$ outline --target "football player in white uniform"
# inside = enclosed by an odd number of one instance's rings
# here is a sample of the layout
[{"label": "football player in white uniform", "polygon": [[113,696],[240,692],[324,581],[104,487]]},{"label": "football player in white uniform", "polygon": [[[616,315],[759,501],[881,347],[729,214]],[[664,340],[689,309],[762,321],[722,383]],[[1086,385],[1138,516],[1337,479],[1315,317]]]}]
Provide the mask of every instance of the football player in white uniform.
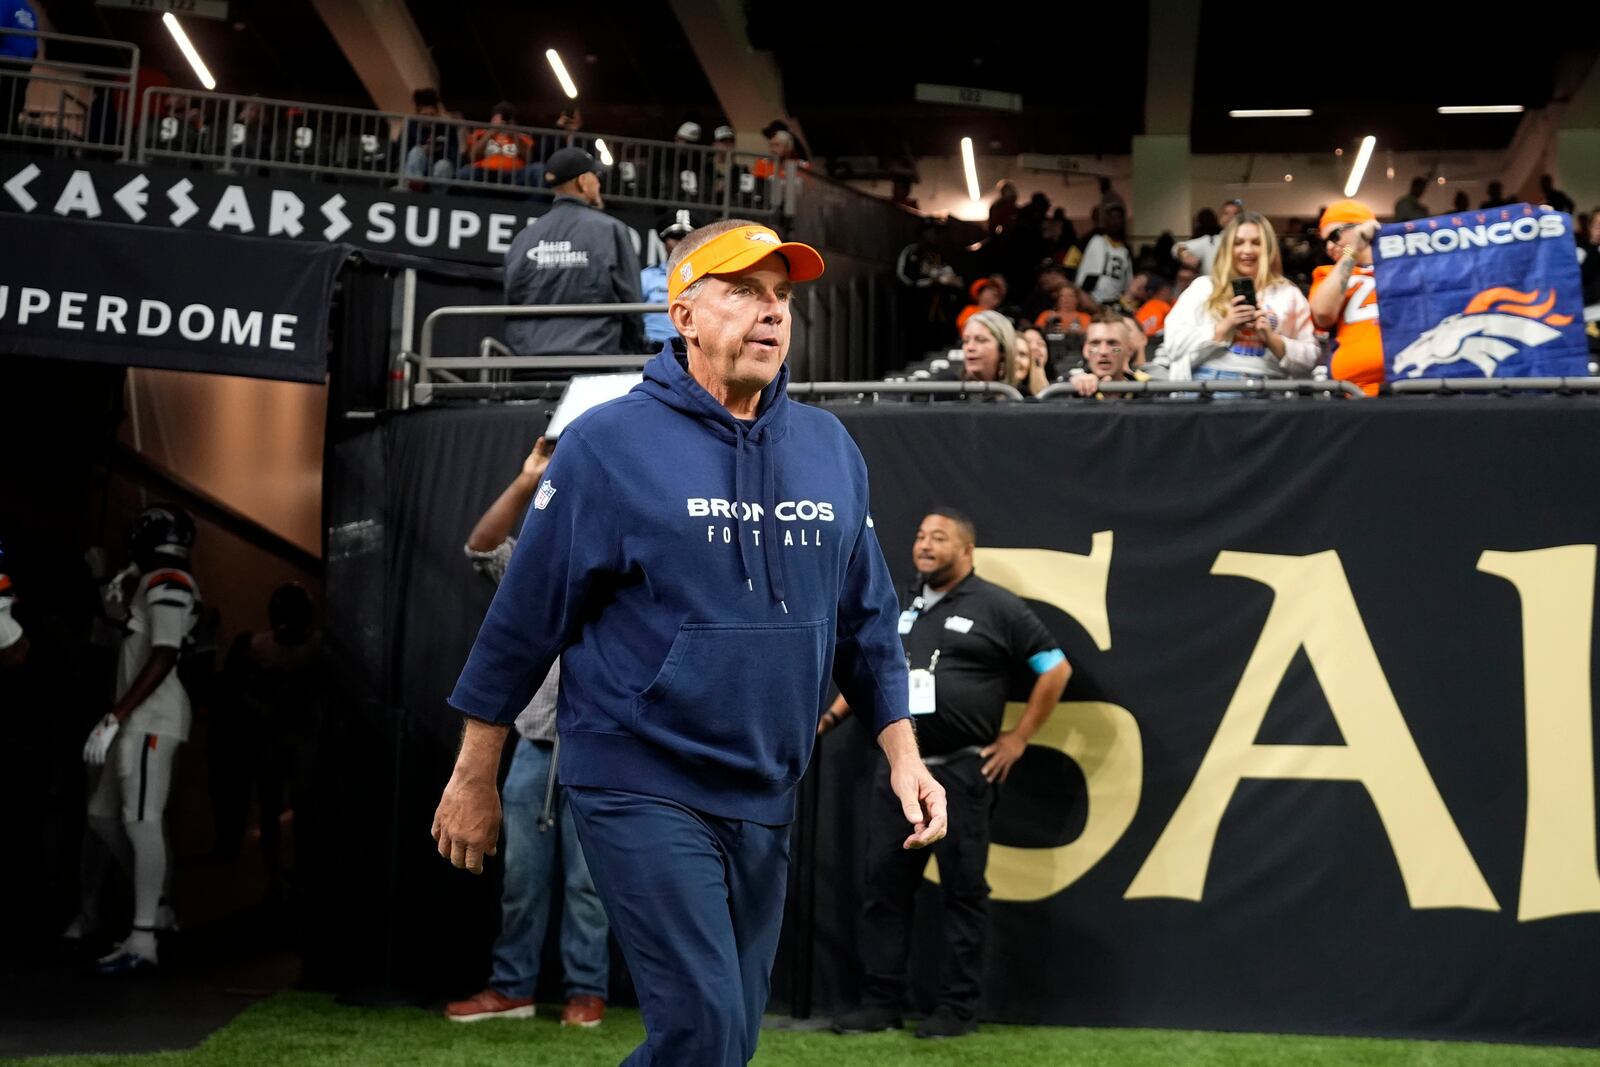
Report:
[{"label": "football player in white uniform", "polygon": [[[158,961],[156,930],[172,925],[162,898],[169,861],[163,819],[178,747],[188,738],[192,716],[190,701],[176,670],[180,650],[199,618],[200,596],[187,566],[196,531],[192,519],[174,505],[159,505],[142,511],[128,532],[128,547],[133,566],[114,579],[109,598],[125,597],[126,609],[118,661],[116,700],[107,715],[95,726],[84,747],[84,760],[99,774],[88,804],[88,824],[134,881],[134,910],[130,935],[97,965],[103,973],[124,973],[154,968]],[[67,934],[81,936],[96,925],[99,872],[85,871],[82,912]]]}]

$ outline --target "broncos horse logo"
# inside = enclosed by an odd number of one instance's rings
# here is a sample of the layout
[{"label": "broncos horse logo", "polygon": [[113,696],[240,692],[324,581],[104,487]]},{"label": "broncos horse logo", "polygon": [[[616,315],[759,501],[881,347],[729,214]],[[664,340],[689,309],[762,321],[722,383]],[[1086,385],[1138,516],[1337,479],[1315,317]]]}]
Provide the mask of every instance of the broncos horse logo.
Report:
[{"label": "broncos horse logo", "polygon": [[1485,377],[1493,377],[1503,361],[1522,351],[1554,341],[1562,335],[1559,328],[1571,324],[1572,316],[1551,313],[1557,301],[1557,293],[1525,292],[1507,287],[1492,287],[1475,295],[1461,314],[1449,316],[1425,332],[1398,354],[1393,363],[1395,378],[1418,378],[1433,367],[1465,362],[1473,366]]}]

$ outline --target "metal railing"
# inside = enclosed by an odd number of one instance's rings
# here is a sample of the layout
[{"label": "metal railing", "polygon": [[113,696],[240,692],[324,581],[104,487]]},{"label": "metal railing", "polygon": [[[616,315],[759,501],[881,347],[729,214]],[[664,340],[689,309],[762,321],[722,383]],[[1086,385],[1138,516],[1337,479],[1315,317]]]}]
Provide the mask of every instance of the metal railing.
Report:
[{"label": "metal railing", "polygon": [[39,54],[31,59],[0,55],[0,141],[111,156],[126,161],[131,155],[137,108],[135,87],[141,52],[129,42],[7,28],[4,36],[35,39]]},{"label": "metal railing", "polygon": [[137,147],[140,160],[169,159],[214,167],[225,174],[256,168],[295,170],[417,189],[450,188],[517,193],[544,186],[542,163],[560,147],[579,146],[609,164],[600,175],[602,196],[611,201],[662,204],[707,217],[793,215],[800,182],[793,165],[770,157],[703,146],[456,119],[167,87],[145,89]]},{"label": "metal railing", "polygon": [[789,396],[803,398],[821,396],[856,396],[862,399],[870,399],[880,395],[975,396],[992,396],[998,400],[1021,401],[1025,397],[1014,387],[1004,382],[964,381],[848,381],[792,383],[788,389]]},{"label": "metal railing", "polygon": [[[1214,394],[1244,394],[1257,395],[1286,394],[1304,396],[1320,394],[1339,395],[1353,399],[1367,399],[1360,388],[1352,383],[1338,380],[1205,380],[1100,381],[1096,392],[1111,395],[1150,395],[1181,399],[1211,399]],[[1059,397],[1080,397],[1071,381],[1052,384],[1040,392],[1038,399],[1043,400]]]},{"label": "metal railing", "polygon": [[[446,319],[490,318],[589,317],[666,312],[666,304],[623,303],[584,305],[453,305],[436,308],[423,319],[417,351],[399,350],[391,364],[391,407],[398,410],[430,402],[436,393],[500,396],[525,393],[548,383],[502,381],[503,372],[521,370],[548,372],[575,372],[638,369],[648,362],[650,355],[518,356],[492,336],[481,339],[476,356],[435,356],[434,351],[437,326]],[[478,380],[468,381],[456,372],[475,372]],[[410,323],[402,324],[402,337],[410,337]]]},{"label": "metal railing", "polygon": [[395,116],[370,110],[166,87],[151,87],[144,89],[137,147],[139,161],[173,160],[211,167],[224,174],[249,173],[262,168],[364,178],[391,184],[398,180],[391,140]]},{"label": "metal railing", "polygon": [[1471,378],[1435,378],[1395,381],[1389,385],[1390,393],[1401,395],[1499,394],[1504,395],[1527,392],[1578,393],[1600,393],[1600,377],[1580,377]]}]

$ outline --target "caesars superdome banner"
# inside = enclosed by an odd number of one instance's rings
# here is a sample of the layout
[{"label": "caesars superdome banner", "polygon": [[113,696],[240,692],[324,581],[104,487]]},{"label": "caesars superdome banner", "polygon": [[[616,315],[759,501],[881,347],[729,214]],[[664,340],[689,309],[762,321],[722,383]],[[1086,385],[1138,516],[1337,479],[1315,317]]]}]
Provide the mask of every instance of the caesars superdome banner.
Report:
[{"label": "caesars superdome banner", "polygon": [[[227,237],[262,237],[308,244],[340,243],[358,248],[499,267],[516,233],[548,209],[552,194],[543,189],[473,190],[450,195],[393,190],[353,179],[339,184],[310,181],[304,175],[267,177],[193,169],[9,156],[0,158],[0,213],[13,212],[44,218],[106,222]],[[608,204],[607,210],[629,225],[642,266],[665,260],[665,249],[655,231],[672,217],[665,204]]]},{"label": "caesars superdome banner", "polygon": [[318,383],[324,380],[327,365],[329,306],[334,276],[350,249],[342,245],[312,245],[78,222],[0,214],[0,353],[92,361]]},{"label": "caesars superdome banner", "polygon": [[1377,288],[1381,302],[1381,329],[1389,379],[1585,376],[1588,362],[1579,267],[1571,216],[1525,203],[1384,225],[1379,233],[1374,258]]}]

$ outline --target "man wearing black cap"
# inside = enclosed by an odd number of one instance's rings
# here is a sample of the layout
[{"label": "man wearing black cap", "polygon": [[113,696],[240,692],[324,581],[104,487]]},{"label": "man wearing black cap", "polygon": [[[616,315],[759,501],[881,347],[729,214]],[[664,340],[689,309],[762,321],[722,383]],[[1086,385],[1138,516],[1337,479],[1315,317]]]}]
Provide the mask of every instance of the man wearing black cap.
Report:
[{"label": "man wearing black cap", "polygon": [[[517,235],[506,255],[505,286],[506,304],[538,305],[640,303],[639,260],[626,225],[603,212],[599,163],[585,150],[567,146],[552,153],[544,166],[544,182],[556,194],[550,210]],[[507,341],[518,355],[613,355],[640,352],[643,347],[643,333],[639,315],[606,315],[591,317],[537,317],[511,320],[507,328]]]},{"label": "man wearing black cap", "polygon": [[[662,261],[643,269],[640,280],[644,303],[667,304],[669,289],[665,264],[675,248],[694,227],[688,210],[678,210],[673,222],[657,231],[664,245]],[[646,337],[652,345],[658,346],[679,337],[668,314],[664,312],[644,315],[644,326]]]}]

